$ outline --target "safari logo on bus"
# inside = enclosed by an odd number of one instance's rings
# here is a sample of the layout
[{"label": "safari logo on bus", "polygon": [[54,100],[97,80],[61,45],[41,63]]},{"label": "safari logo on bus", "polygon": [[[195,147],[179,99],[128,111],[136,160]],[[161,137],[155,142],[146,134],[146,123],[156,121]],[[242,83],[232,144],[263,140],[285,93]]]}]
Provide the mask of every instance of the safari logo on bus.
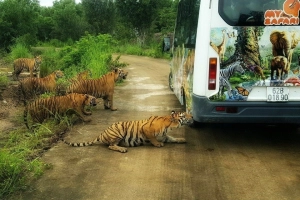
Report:
[{"label": "safari logo on bus", "polygon": [[297,0],[286,0],[283,4],[283,10],[267,10],[264,15],[265,21],[264,19],[264,24],[267,25],[298,25],[299,23],[299,16],[300,2]]}]

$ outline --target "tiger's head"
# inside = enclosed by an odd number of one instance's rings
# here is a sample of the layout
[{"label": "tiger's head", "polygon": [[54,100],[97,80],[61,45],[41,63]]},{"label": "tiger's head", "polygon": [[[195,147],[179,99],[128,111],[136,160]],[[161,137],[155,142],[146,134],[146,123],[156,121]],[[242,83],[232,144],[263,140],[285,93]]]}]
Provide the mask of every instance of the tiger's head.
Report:
[{"label": "tiger's head", "polygon": [[114,72],[115,74],[116,80],[126,79],[128,74],[128,72],[125,72],[123,69],[117,68],[113,70],[115,71]]},{"label": "tiger's head", "polygon": [[34,64],[35,68],[35,71],[40,71],[40,65],[42,61],[42,60],[41,56],[35,56],[34,61],[35,59],[35,66]]},{"label": "tiger's head", "polygon": [[64,76],[63,72],[59,70],[57,70],[56,72],[55,70],[55,75],[56,79],[61,78]]},{"label": "tiger's head", "polygon": [[92,72],[90,70],[86,70],[81,72],[77,75],[77,80],[85,80],[91,77],[92,77]]},{"label": "tiger's head", "polygon": [[42,59],[40,55],[36,56],[35,55],[35,59],[34,57],[36,64],[40,65],[38,64],[41,64],[42,60]]},{"label": "tiger's head", "polygon": [[173,111],[171,112],[172,120],[174,120],[174,122],[179,122],[181,126],[182,125],[188,125],[193,123],[193,116],[191,114],[184,112],[179,112]]},{"label": "tiger's head", "polygon": [[95,97],[91,95],[85,94],[84,97],[85,95],[85,99],[84,104],[88,106],[96,106],[97,105],[96,98]]}]

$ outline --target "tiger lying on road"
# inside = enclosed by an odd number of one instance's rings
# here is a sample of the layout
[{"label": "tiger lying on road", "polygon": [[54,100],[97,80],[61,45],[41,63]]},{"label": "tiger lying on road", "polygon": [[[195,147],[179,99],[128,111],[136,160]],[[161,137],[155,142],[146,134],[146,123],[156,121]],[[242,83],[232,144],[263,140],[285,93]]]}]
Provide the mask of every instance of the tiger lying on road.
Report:
[{"label": "tiger lying on road", "polygon": [[64,141],[68,145],[77,147],[82,146],[88,146],[93,144],[99,141],[102,143],[109,145],[109,149],[117,151],[124,153],[127,152],[127,148],[121,146],[131,147],[132,146],[139,146],[145,143],[150,141],[154,146],[159,147],[164,146],[164,142],[180,143],[184,143],[186,142],[184,138],[175,138],[167,135],[168,130],[172,128],[178,128],[184,125],[190,124],[194,121],[191,115],[184,112],[178,112],[172,111],[171,115],[163,116],[151,116],[149,119],[136,121],[118,122],[113,124],[109,127],[96,138],[93,141],[80,143],[72,143]]},{"label": "tiger lying on road", "polygon": [[86,122],[91,121],[91,119],[85,119],[84,115],[91,115],[92,113],[85,110],[85,106],[96,106],[96,98],[90,95],[73,93],[63,96],[54,96],[46,98],[37,99],[26,106],[24,112],[24,123],[29,130],[29,127],[27,117],[28,113],[30,114],[32,119],[34,123],[42,123],[46,119],[52,117],[57,117],[65,115],[72,112],[79,116],[82,120]]},{"label": "tiger lying on road", "polygon": [[117,68],[105,75],[97,79],[80,80],[78,81],[73,82],[67,89],[67,93],[72,93],[72,92],[84,94],[89,94],[94,96],[97,98],[103,98],[104,100],[104,108],[106,109],[110,109],[113,111],[118,109],[113,107],[113,97],[115,82],[120,79],[126,79],[128,72],[125,72],[121,69]]}]

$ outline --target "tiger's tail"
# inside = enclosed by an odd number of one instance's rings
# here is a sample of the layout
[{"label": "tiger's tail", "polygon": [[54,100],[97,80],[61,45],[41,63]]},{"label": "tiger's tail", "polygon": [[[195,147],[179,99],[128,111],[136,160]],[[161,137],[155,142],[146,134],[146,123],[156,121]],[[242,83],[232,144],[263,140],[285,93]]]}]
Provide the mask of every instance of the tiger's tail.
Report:
[{"label": "tiger's tail", "polygon": [[74,147],[79,147],[90,146],[94,144],[96,142],[92,141],[87,142],[75,143],[67,142],[67,141],[63,139],[63,142],[68,145]]},{"label": "tiger's tail", "polygon": [[103,134],[102,134],[96,138],[92,141],[86,142],[82,142],[78,143],[74,142],[75,143],[67,142],[66,140],[62,139],[63,142],[68,145],[74,147],[78,147],[91,146],[97,142],[103,143],[104,144],[108,144],[108,142],[104,141],[103,140]]}]

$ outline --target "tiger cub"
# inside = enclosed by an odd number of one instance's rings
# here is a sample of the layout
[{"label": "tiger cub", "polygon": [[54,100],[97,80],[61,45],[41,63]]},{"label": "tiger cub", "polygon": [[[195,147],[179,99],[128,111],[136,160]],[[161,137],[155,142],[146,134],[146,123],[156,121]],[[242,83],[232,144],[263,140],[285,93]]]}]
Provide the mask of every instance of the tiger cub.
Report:
[{"label": "tiger cub", "polygon": [[121,146],[131,147],[134,146],[138,146],[142,145],[147,142],[151,142],[154,146],[159,147],[164,146],[164,142],[177,143],[184,143],[186,142],[184,138],[175,138],[167,135],[168,130],[172,128],[178,128],[184,125],[191,124],[193,121],[192,115],[188,114],[184,112],[178,112],[172,111],[171,115],[163,116],[152,116],[148,119],[135,121],[118,122],[113,124],[105,130],[96,138],[93,141],[80,143],[72,143],[65,141],[64,142],[70,146],[75,146],[75,147],[92,145],[98,141],[105,144],[109,145],[109,149],[117,151],[124,153],[127,152],[127,148]]},{"label": "tiger cub", "polygon": [[12,74],[13,78],[13,80],[17,80],[19,79],[19,75],[22,71],[26,71],[30,72],[30,77],[33,77],[33,72],[37,72],[37,74],[40,70],[40,65],[42,61],[41,57],[40,56],[36,56],[36,57],[31,59],[29,58],[19,58],[15,60],[14,59],[13,66],[14,70]]},{"label": "tiger cub", "polygon": [[63,96],[53,96],[51,97],[38,99],[30,103],[25,107],[24,114],[24,122],[27,128],[30,129],[28,123],[27,115],[30,114],[33,121],[33,123],[42,123],[46,119],[52,117],[63,116],[69,113],[74,113],[78,116],[84,121],[87,122],[91,121],[91,119],[85,119],[84,115],[91,115],[91,112],[85,110],[85,106],[96,106],[96,98],[90,95],[73,93]]}]

